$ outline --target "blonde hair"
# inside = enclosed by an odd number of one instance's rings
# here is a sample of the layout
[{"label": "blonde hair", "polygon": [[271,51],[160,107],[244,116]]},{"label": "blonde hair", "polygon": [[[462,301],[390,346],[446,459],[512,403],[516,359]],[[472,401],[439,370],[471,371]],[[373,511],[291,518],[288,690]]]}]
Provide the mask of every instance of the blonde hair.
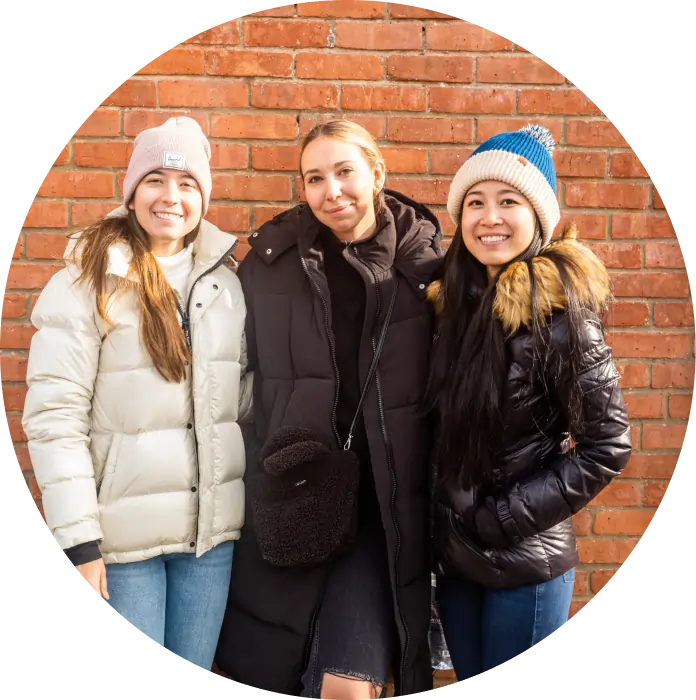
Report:
[{"label": "blonde hair", "polygon": [[[321,137],[333,138],[359,147],[370,168],[374,168],[377,163],[384,163],[384,158],[372,135],[361,125],[344,119],[335,119],[317,125],[305,136],[300,149],[300,175],[303,176],[301,164],[302,155],[309,144]],[[375,213],[379,214],[385,207],[384,194],[384,184],[381,190],[375,195],[374,200]]]}]

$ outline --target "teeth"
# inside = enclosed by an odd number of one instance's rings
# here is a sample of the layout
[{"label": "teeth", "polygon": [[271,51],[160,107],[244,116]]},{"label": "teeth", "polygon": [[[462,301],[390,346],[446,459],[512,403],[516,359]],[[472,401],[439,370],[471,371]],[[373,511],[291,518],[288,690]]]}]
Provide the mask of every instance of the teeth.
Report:
[{"label": "teeth", "polygon": [[494,236],[484,236],[480,237],[480,241],[491,243],[504,241],[509,237],[504,235],[496,235]]},{"label": "teeth", "polygon": [[158,212],[154,212],[156,217],[171,220],[181,218],[181,215],[170,213]]}]

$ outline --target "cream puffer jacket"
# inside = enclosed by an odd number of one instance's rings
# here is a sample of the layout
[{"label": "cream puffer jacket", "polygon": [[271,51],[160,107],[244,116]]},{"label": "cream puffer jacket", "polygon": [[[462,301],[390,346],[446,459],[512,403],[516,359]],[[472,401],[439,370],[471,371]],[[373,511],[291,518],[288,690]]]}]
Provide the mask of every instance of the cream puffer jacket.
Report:
[{"label": "cream puffer jacket", "polygon": [[[187,306],[193,362],[186,379],[180,383],[166,382],[156,370],[141,341],[138,298],[131,290],[113,296],[106,311],[114,325],[110,329],[97,313],[95,295],[88,285],[74,282],[80,271],[71,262],[48,282],[31,316],[38,331],[32,339],[27,375],[28,390],[23,419],[33,467],[42,495],[46,520],[62,549],[97,540],[106,564],[140,561],[162,554],[189,552],[200,556],[224,541],[238,539],[244,519],[244,445],[238,421],[250,418],[252,374],[246,373],[245,304],[238,277],[225,265],[237,239],[204,220],[193,246],[194,263]],[[119,243],[109,249],[108,275],[129,276],[130,247]],[[122,206],[111,215],[125,215]]]}]

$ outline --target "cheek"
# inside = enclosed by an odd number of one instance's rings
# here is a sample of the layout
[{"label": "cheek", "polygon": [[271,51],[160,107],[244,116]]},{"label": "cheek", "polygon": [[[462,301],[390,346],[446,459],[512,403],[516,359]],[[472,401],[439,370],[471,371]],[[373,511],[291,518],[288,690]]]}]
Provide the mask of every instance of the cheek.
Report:
[{"label": "cheek", "polygon": [[305,198],[310,208],[314,211],[320,210],[322,204],[324,199],[322,189],[318,187],[310,187],[305,189]]}]

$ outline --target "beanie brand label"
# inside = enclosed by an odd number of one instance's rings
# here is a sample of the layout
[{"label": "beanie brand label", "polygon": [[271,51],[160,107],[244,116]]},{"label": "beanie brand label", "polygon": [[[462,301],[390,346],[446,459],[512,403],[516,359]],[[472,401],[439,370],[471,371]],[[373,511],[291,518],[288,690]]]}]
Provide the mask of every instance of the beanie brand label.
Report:
[{"label": "beanie brand label", "polygon": [[176,152],[169,151],[165,151],[163,155],[163,168],[169,168],[183,170],[185,169],[185,158],[184,154]]}]

